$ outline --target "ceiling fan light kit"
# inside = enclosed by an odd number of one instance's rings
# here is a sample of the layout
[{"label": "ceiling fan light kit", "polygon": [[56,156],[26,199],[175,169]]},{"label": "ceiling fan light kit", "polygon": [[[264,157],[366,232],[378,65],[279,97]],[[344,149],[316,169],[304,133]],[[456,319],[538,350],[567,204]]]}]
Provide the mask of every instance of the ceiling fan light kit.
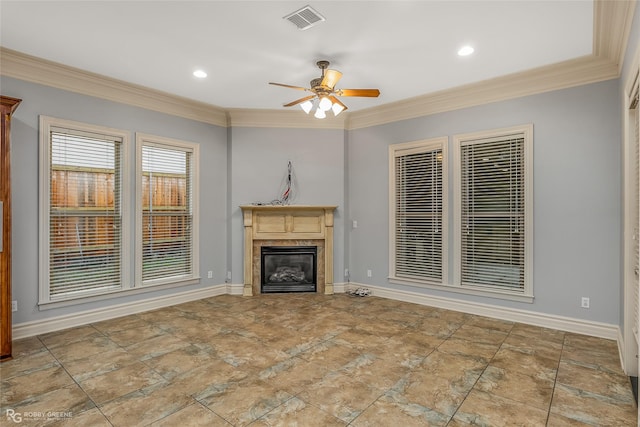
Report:
[{"label": "ceiling fan light kit", "polygon": [[336,96],[374,97],[378,97],[381,92],[377,89],[335,89],[336,85],[342,76],[342,73],[336,70],[328,69],[329,61],[322,60],[315,63],[322,71],[321,77],[310,80],[310,88],[307,88],[285,84],[269,82],[269,84],[311,92],[314,94],[293,101],[283,105],[287,107],[299,105],[307,115],[315,109],[314,117],[321,119],[326,118],[326,112],[331,110],[335,117],[348,108],[341,102]]}]

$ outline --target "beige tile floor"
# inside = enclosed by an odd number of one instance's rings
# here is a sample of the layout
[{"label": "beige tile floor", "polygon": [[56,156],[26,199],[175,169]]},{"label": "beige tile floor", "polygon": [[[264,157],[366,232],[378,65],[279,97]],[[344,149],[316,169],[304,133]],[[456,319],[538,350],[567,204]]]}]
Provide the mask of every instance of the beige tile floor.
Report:
[{"label": "beige tile floor", "polygon": [[310,294],[279,294],[247,298],[226,295],[38,336],[14,342],[14,359],[0,364],[2,425],[15,425],[19,416],[23,425],[96,426],[348,426],[582,426],[637,426],[637,411],[628,380],[620,369],[616,342],[607,340],[374,297],[329,296]]}]

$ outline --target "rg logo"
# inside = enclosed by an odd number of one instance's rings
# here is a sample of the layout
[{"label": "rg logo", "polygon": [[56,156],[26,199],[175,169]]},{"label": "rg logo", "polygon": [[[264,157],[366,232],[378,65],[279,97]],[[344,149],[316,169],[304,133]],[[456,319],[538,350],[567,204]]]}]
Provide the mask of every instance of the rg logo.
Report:
[{"label": "rg logo", "polygon": [[11,420],[15,423],[21,423],[22,419],[22,414],[12,409],[7,409],[6,412],[6,416],[7,420]]}]

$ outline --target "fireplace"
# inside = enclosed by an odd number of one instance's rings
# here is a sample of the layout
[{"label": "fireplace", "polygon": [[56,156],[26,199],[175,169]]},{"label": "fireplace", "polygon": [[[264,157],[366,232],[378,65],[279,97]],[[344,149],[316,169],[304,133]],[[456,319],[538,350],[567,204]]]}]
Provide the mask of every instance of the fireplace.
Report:
[{"label": "fireplace", "polygon": [[261,293],[313,292],[316,292],[317,286],[317,246],[261,246]]},{"label": "fireplace", "polygon": [[[251,296],[263,293],[298,292],[312,292],[329,295],[333,294],[333,227],[335,206],[277,205],[246,205],[241,207],[243,214],[244,236],[244,281],[243,296]],[[275,261],[270,260],[270,253],[265,261],[262,248],[279,251]],[[281,261],[290,257],[288,264]],[[299,250],[303,253],[293,255]],[[304,279],[296,280],[302,277],[304,272]]]}]

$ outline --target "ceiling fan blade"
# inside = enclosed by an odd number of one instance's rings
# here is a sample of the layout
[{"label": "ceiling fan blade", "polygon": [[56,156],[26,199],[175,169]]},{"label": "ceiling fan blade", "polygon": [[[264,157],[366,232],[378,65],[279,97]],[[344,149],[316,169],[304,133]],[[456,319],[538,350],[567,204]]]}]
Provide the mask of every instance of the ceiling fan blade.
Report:
[{"label": "ceiling fan blade", "polygon": [[335,92],[336,95],[341,96],[369,97],[378,97],[381,92],[377,89],[340,89]]},{"label": "ceiling fan blade", "polygon": [[342,76],[342,73],[336,70],[333,70],[329,69],[325,71],[324,76],[320,84],[322,86],[328,87],[332,89],[333,89]]},{"label": "ceiling fan blade", "polygon": [[299,99],[283,105],[284,107],[288,107],[296,105],[312,99],[315,98],[316,95],[309,95],[311,96],[304,97]]},{"label": "ceiling fan blade", "polygon": [[339,99],[334,96],[330,96],[328,97],[331,101],[331,102],[339,105],[343,107],[343,110],[341,111],[344,111],[348,109],[346,105],[342,103]]},{"label": "ceiling fan blade", "polygon": [[306,91],[310,89],[308,89],[303,87],[295,86],[284,84],[279,83],[269,82],[269,84],[274,85],[290,88],[298,90],[301,90]]}]

